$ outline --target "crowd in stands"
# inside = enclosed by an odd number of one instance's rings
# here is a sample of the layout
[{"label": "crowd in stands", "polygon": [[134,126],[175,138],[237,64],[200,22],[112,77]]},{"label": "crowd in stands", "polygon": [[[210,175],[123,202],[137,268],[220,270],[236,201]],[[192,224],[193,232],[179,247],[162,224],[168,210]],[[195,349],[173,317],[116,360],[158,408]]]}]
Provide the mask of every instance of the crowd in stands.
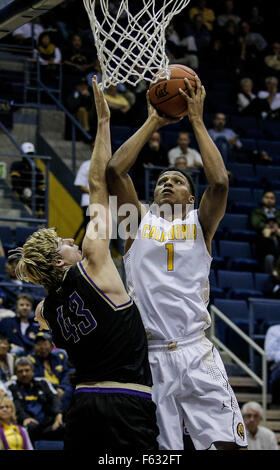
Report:
[{"label": "crowd in stands", "polygon": [[[258,0],[245,2],[237,0],[192,0],[188,8],[171,22],[166,33],[166,45],[170,63],[179,63],[189,66],[197,72],[209,93],[205,109],[207,129],[218,147],[228,169],[231,190],[240,187],[260,190],[258,198],[253,204],[237,204],[229,198],[228,212],[246,215],[249,224],[237,240],[250,244],[257,265],[247,264],[255,272],[268,274],[260,295],[269,299],[280,299],[280,200],[276,193],[280,187],[269,176],[256,178],[257,170],[275,165],[274,156],[264,147],[247,147],[246,137],[262,135],[262,126],[280,123],[280,41],[276,19],[280,9],[275,5],[276,12],[266,9],[264,2]],[[15,268],[18,260],[6,260],[11,245],[2,241],[0,236],[0,259],[4,260],[0,274],[0,449],[33,449],[39,439],[63,440],[63,419],[68,408],[72,393],[71,376],[74,372],[65,351],[54,348],[50,335],[40,332],[33,312],[42,295],[36,288],[16,279]],[[87,16],[77,0],[73,0],[34,20],[33,27],[28,23],[17,30],[4,41],[33,48],[33,59],[39,58],[41,65],[41,78],[49,86],[55,85],[58,74],[58,67],[62,67],[63,81],[62,99],[65,106],[94,140],[96,118],[90,81],[94,73],[101,81],[101,70]],[[168,141],[165,132],[155,132],[142,151],[133,170],[133,177],[140,199],[145,199],[145,168],[170,166],[197,172],[199,185],[205,188],[206,181],[203,172],[203,164],[186,117]],[[105,91],[112,116],[112,125],[136,129],[146,117],[146,92],[149,85],[144,81],[134,87],[127,85],[112,86]],[[262,410],[259,404],[251,402],[242,408],[251,449],[275,449],[277,445],[273,433],[261,426]],[[280,341],[276,325],[268,330],[265,344],[269,362],[269,390],[272,394],[272,404],[280,404],[280,376],[279,365]],[[12,165],[10,172],[13,190],[24,204],[30,207],[30,165],[24,157]],[[82,164],[73,183],[81,189],[84,226],[88,221],[86,211],[88,204],[87,174],[90,166],[88,160]],[[36,174],[36,210],[39,216],[44,210],[44,181],[39,168]],[[223,258],[213,251],[213,269],[227,269],[231,266],[227,257]],[[225,228],[217,231],[216,243],[224,238],[234,240]],[[236,164],[247,166],[250,176],[243,179]],[[33,143],[25,143],[24,153],[34,153]],[[246,119],[245,130],[233,116]],[[111,11],[117,8],[118,0],[110,0]],[[219,297],[230,296],[228,288]]]}]

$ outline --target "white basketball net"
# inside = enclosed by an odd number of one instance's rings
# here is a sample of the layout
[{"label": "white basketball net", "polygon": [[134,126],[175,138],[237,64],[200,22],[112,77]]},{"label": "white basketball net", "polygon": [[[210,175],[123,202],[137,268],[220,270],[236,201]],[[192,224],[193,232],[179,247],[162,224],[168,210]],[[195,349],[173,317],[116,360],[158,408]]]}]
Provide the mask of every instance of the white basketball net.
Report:
[{"label": "white basketball net", "polygon": [[[141,0],[143,7],[138,7],[136,13],[132,6],[136,4],[135,0],[117,0],[119,5],[114,18],[110,6],[111,0],[84,0],[84,5],[88,14],[102,72],[102,82],[100,86],[104,89],[111,85],[116,85],[120,83],[128,83],[134,86],[142,80],[155,81],[155,72],[162,71],[156,78],[169,77],[168,65],[169,61],[165,49],[165,31],[172,18],[188,5],[191,0]],[[130,2],[131,11],[128,10]]]}]

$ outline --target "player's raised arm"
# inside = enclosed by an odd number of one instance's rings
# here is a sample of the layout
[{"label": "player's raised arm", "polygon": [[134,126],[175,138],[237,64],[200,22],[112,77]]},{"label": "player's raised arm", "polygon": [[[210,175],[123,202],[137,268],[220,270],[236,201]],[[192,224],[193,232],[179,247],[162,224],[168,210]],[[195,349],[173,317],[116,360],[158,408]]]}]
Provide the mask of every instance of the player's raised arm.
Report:
[{"label": "player's raised arm", "polygon": [[196,76],[196,92],[186,78],[185,80],[188,90],[188,94],[180,90],[182,95],[188,103],[188,116],[193,128],[195,136],[199,146],[203,162],[204,169],[209,185],[205,191],[200,202],[198,214],[203,230],[205,239],[209,252],[211,252],[211,241],[214,235],[220,221],[224,215],[226,208],[229,182],[227,173],[222,156],[209,134],[203,122],[203,107],[206,94],[205,90],[201,83],[200,79]]},{"label": "player's raised arm", "polygon": [[138,208],[139,223],[141,219],[141,205],[132,181],[128,173],[136,161],[139,153],[145,144],[146,144],[153,133],[165,125],[176,122],[176,120],[159,116],[156,110],[151,105],[147,94],[148,117],[142,126],[138,129],[136,133],[129,138],[114,154],[107,167],[107,180],[110,193],[118,197],[118,207],[123,204],[127,203],[132,204]]},{"label": "player's raised arm", "polygon": [[92,80],[96,111],[98,120],[96,137],[91,159],[88,178],[89,182],[89,190],[90,204],[89,208],[90,214],[90,220],[83,243],[83,254],[86,258],[91,259],[96,265],[103,256],[108,255],[108,248],[110,237],[110,226],[109,195],[105,173],[107,164],[111,156],[110,119],[110,111],[102,90],[98,86],[96,76]]}]

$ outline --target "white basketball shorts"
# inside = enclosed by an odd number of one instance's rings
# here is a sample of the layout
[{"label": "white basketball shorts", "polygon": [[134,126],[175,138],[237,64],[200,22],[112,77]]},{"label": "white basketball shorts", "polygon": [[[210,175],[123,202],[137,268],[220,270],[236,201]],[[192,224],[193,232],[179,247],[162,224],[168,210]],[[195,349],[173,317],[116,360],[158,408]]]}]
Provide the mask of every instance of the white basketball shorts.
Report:
[{"label": "white basketball shorts", "polygon": [[186,426],[196,450],[205,450],[211,447],[213,443],[234,443],[240,447],[247,447],[247,441],[244,424],[240,409],[235,396],[228,380],[224,365],[217,350],[211,342],[207,339],[204,334],[199,337],[175,339],[171,341],[153,340],[148,341],[149,349],[149,357],[153,378],[152,397],[157,406],[157,421],[160,431],[158,441],[161,450],[183,450],[183,427]]}]

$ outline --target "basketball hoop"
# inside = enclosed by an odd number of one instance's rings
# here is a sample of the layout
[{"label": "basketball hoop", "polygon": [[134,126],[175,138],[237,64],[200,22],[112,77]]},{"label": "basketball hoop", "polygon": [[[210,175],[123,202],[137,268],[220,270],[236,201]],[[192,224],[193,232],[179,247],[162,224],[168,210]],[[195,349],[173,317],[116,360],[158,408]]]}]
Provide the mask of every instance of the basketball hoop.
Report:
[{"label": "basketball hoop", "polygon": [[[141,0],[137,3],[133,0],[118,0],[118,7],[113,14],[109,0],[84,0],[84,5],[88,14],[102,73],[102,81],[100,85],[103,90],[111,85],[117,85],[121,83],[128,83],[135,86],[142,80],[155,81],[155,75],[160,69],[161,73],[157,75],[156,79],[170,77],[168,68],[169,62],[165,49],[166,42],[165,37],[165,31],[172,18],[187,6],[190,0]],[[138,5],[142,2],[142,7]]]}]

